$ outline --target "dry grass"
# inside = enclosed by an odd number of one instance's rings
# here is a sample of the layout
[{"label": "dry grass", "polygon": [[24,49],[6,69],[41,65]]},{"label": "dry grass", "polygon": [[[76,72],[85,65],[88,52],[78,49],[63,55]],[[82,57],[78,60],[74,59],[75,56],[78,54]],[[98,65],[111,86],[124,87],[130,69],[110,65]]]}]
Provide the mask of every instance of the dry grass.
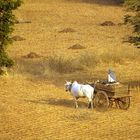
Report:
[{"label": "dry grass", "polygon": [[106,50],[102,53],[101,58],[103,62],[108,63],[110,62],[108,61],[115,63],[122,64],[126,65],[123,63],[130,61],[135,61],[139,62],[140,60],[140,58],[139,51],[133,48],[133,49],[129,47],[120,47],[116,48],[110,48],[110,50],[106,51]]},{"label": "dry grass", "polygon": [[69,73],[74,72],[80,70],[81,70],[81,68],[79,64],[73,59],[69,57],[67,58],[63,56],[56,56],[56,55],[53,57],[49,57],[47,63],[48,61],[48,66],[51,70],[61,73]]},{"label": "dry grass", "polygon": [[[135,48],[130,44],[122,41],[124,37],[131,34],[131,28],[124,25],[118,25],[118,24],[123,22],[124,11],[122,7],[116,6],[111,0],[107,1],[99,0],[32,0],[24,0],[24,3],[18,11],[15,11],[19,21],[31,21],[31,23],[16,24],[16,29],[13,35],[18,35],[26,38],[26,40],[13,42],[13,45],[8,48],[9,55],[15,59],[16,64],[8,77],[0,77],[0,86],[1,90],[0,99],[0,139],[5,140],[14,140],[21,139],[25,140],[38,139],[91,139],[105,139],[110,140],[114,139],[119,140],[125,139],[130,140],[139,140],[140,136],[139,132],[140,128],[140,122],[139,118],[140,112],[140,106],[139,101],[140,97],[139,93],[132,92],[132,100],[130,109],[125,111],[114,108],[110,109],[106,113],[101,113],[94,110],[92,111],[87,109],[87,102],[85,99],[81,99],[79,103],[80,107],[77,111],[73,107],[73,102],[71,96],[65,93],[63,86],[65,80],[77,80],[83,82],[87,80],[102,79],[107,79],[107,72],[109,68],[113,69],[117,75],[117,79],[122,82],[127,83],[130,81],[140,81],[140,67],[139,63],[140,57],[140,50]],[[41,58],[31,59],[26,59],[22,57],[30,53],[30,51],[41,55]],[[74,44],[82,44],[86,49],[67,49]],[[100,26],[99,24],[105,21],[111,21],[116,24],[115,26]],[[75,30],[77,32],[59,33],[62,29],[66,29],[68,27]],[[81,66],[81,70],[77,69],[77,64]],[[76,60],[74,64],[69,60]],[[68,62],[72,68],[66,65]]]},{"label": "dry grass", "polygon": [[77,59],[79,59],[78,63],[79,63],[85,67],[93,68],[97,66],[98,64],[99,62],[100,64],[100,60],[98,54],[93,53],[89,53],[85,52],[86,53],[81,54],[79,58]]}]

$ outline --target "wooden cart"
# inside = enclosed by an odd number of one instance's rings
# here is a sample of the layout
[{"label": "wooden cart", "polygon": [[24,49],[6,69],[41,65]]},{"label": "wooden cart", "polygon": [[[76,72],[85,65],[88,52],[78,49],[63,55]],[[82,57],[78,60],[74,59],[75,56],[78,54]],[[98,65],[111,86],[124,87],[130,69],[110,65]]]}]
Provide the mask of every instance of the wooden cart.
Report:
[{"label": "wooden cart", "polygon": [[121,109],[127,110],[129,108],[130,104],[130,91],[128,86],[118,83],[111,83],[99,81],[99,82],[92,84],[91,84],[95,89],[94,104],[94,108],[95,106],[96,110],[101,111],[105,111],[114,104]]}]

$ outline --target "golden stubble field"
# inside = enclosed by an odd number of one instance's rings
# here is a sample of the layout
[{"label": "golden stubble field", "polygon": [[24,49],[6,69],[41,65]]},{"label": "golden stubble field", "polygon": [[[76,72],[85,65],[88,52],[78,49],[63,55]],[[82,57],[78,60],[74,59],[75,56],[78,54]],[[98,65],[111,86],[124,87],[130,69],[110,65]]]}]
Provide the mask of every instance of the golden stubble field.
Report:
[{"label": "golden stubble field", "polygon": [[[101,139],[110,140],[114,139],[119,140],[140,140],[140,98],[139,91],[132,90],[131,106],[130,109],[126,111],[115,108],[111,108],[106,112],[99,112],[87,109],[87,103],[86,99],[79,100],[79,109],[74,109],[72,98],[69,94],[64,91],[63,85],[66,79],[84,80],[106,78],[107,71],[109,67],[116,71],[118,79],[124,82],[135,81],[139,80],[140,75],[139,56],[140,51],[128,43],[123,43],[123,38],[131,33],[130,27],[118,24],[123,22],[124,9],[111,3],[106,3],[101,0],[86,1],[78,0],[24,0],[24,4],[15,12],[19,20],[30,20],[32,23],[24,24],[17,24],[16,29],[13,35],[18,35],[25,38],[25,40],[14,42],[8,49],[8,53],[16,62],[15,66],[10,71],[8,76],[0,77],[0,140],[31,140],[35,139],[40,140],[51,139],[89,139],[96,140]],[[51,56],[55,56],[72,57],[76,58],[86,53],[87,54],[92,53],[100,57],[104,54],[109,56],[117,54],[116,57],[122,57],[122,63],[114,63],[109,58],[108,62],[101,62],[95,67],[89,67],[74,73],[60,74],[48,69],[47,64],[43,63]],[[40,58],[29,59],[22,57],[31,52],[35,52],[41,56]],[[99,24],[108,20],[112,21],[117,25],[106,27],[100,26]],[[87,49],[80,49],[72,50],[67,48],[75,44],[79,44],[85,47]],[[59,32],[67,28],[71,28],[76,32],[61,33]]]}]

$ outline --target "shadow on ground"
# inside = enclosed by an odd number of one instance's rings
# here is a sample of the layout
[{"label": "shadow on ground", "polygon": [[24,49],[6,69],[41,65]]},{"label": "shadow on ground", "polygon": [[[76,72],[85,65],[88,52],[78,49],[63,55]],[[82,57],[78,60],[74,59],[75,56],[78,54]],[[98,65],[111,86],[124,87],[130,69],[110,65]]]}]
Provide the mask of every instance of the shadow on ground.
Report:
[{"label": "shadow on ground", "polygon": [[[49,99],[45,99],[35,100],[23,100],[26,102],[36,104],[44,105],[47,104],[45,105],[49,104],[47,105],[58,106],[62,106],[72,108],[74,108],[74,101],[72,100],[64,99],[50,98]],[[83,101],[78,101],[78,103],[80,107],[84,107],[84,108],[88,106],[88,103],[82,102]]]}]

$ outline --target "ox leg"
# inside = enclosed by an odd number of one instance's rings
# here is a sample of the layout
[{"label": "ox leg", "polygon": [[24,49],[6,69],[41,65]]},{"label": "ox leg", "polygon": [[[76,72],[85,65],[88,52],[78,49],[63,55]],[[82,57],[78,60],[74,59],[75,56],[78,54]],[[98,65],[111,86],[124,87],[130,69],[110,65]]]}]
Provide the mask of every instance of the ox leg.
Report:
[{"label": "ox leg", "polygon": [[88,108],[94,109],[93,108],[93,101],[89,99],[89,101]]},{"label": "ox leg", "polygon": [[88,108],[91,108],[91,102],[88,103]]},{"label": "ox leg", "polygon": [[93,101],[91,101],[91,109],[93,109]]},{"label": "ox leg", "polygon": [[78,97],[74,97],[75,107],[76,108],[78,108],[78,102],[77,104]]}]

